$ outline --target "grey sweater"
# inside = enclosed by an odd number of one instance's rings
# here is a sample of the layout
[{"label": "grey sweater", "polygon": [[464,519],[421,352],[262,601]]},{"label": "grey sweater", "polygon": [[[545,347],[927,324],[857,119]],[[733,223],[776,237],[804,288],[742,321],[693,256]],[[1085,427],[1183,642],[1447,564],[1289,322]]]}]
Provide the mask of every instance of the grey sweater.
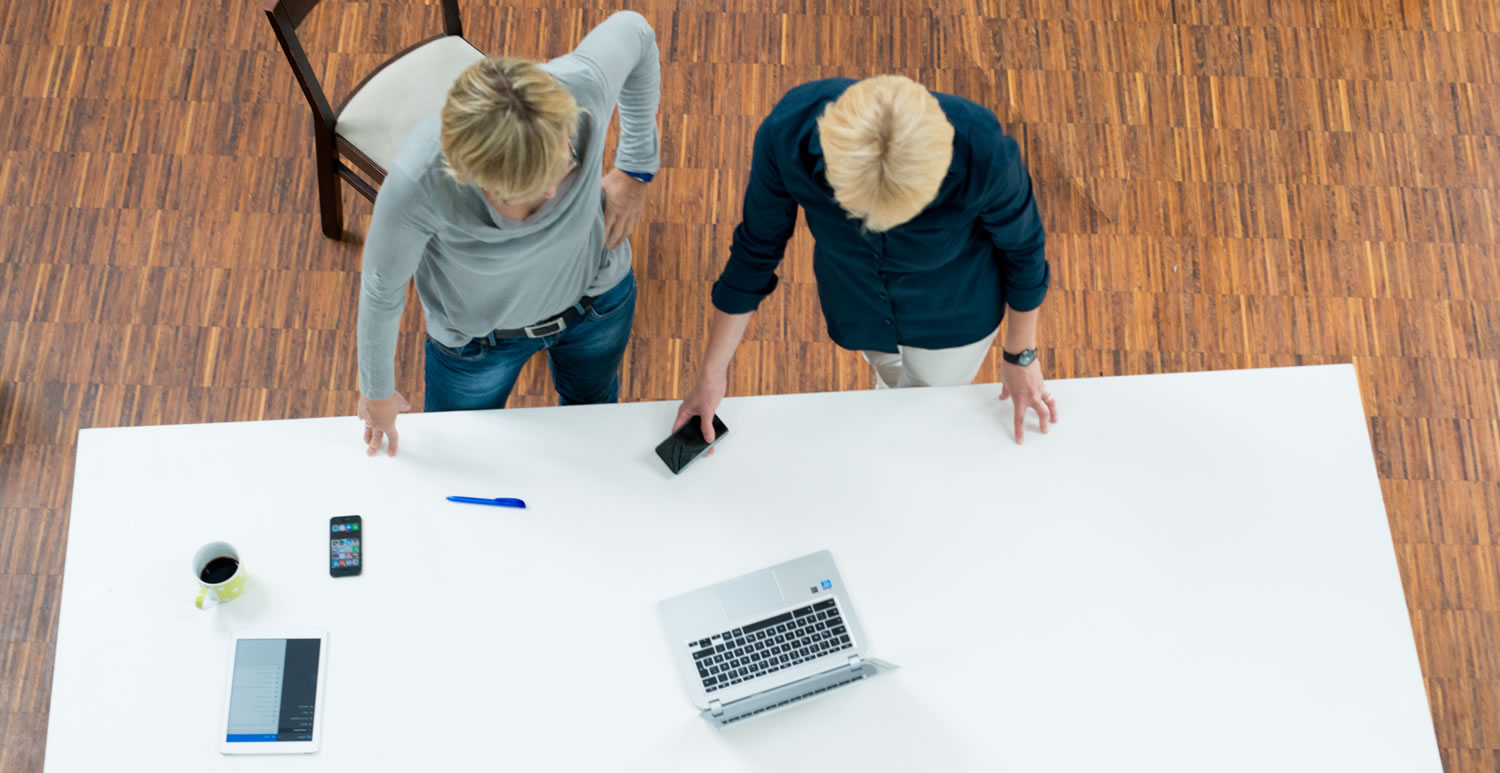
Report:
[{"label": "grey sweater", "polygon": [[622,123],[614,166],[624,171],[654,173],[660,168],[656,114],[660,96],[659,56],[654,34],[644,16],[620,11],[589,33],[574,52],[540,65],[572,94],[582,110],[574,143],[580,166],[561,183],[555,196],[524,222],[500,216],[476,186],[457,184],[445,170],[440,147],[440,118],[436,114],[419,123],[401,147],[379,192],[364,250],[357,331],[361,392],[369,399],[385,399],[395,391],[394,355],[407,282],[413,278],[424,310],[427,333],[441,344],[458,347],[493,330],[522,327],[559,314],[583,296],[600,294],[621,281],[630,270],[632,254],[628,240],[612,251],[605,246],[601,180],[605,136],[617,103]]}]

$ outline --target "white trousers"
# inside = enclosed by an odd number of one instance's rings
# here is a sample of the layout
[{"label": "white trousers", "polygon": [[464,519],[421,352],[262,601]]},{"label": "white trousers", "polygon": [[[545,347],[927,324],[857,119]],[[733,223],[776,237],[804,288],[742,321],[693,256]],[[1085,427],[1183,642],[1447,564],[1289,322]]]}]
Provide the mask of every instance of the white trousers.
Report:
[{"label": "white trousers", "polygon": [[935,386],[952,386],[972,383],[998,331],[998,329],[978,341],[962,346],[939,349],[926,349],[902,345],[899,353],[864,351],[863,355],[875,370],[877,389]]}]

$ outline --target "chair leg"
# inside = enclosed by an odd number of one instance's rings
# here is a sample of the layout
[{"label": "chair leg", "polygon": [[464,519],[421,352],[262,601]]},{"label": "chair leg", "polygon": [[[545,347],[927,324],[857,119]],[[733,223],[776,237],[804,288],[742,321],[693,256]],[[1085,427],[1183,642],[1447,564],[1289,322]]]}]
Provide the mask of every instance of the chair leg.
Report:
[{"label": "chair leg", "polygon": [[315,140],[319,205],[323,233],[326,237],[337,240],[341,238],[343,229],[340,182],[337,172],[338,156],[331,132],[315,126]]}]

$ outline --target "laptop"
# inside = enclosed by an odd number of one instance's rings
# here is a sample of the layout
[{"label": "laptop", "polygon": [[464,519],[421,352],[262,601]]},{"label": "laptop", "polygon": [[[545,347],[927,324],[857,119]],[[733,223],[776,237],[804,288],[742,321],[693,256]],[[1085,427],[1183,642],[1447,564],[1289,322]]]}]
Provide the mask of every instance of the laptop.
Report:
[{"label": "laptop", "polygon": [[871,678],[897,666],[870,658],[868,642],[830,552],[825,550],[661,601],[660,610],[669,642],[694,704],[706,721],[720,728]]}]

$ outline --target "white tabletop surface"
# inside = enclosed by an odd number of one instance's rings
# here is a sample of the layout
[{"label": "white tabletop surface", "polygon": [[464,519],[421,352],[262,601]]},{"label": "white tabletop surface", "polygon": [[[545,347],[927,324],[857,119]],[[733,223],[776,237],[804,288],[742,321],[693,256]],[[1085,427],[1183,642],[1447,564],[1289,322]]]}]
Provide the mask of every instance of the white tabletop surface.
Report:
[{"label": "white tabletop surface", "polygon": [[[670,402],[403,416],[400,456],[365,457],[357,418],[87,430],[80,433],[46,755],[50,771],[115,770],[898,770],[1438,773],[1440,762],[1352,366],[1050,381],[1064,421],[1019,447],[1006,435],[1012,410],[991,386],[727,399],[719,413],[732,430],[716,454],[674,478],[652,454],[677,410]],[[720,732],[701,720],[688,700],[655,611],[661,598],[823,548],[832,550],[876,656],[902,666],[892,674]],[[222,757],[217,751],[231,631],[269,625],[330,631],[323,750],[298,757]],[[193,607],[192,553],[212,539],[238,546],[251,581],[242,599],[206,613]],[[360,578],[332,580],[326,570],[328,517],[363,514],[367,568]],[[524,497],[525,511],[447,503],[445,494]]]}]

